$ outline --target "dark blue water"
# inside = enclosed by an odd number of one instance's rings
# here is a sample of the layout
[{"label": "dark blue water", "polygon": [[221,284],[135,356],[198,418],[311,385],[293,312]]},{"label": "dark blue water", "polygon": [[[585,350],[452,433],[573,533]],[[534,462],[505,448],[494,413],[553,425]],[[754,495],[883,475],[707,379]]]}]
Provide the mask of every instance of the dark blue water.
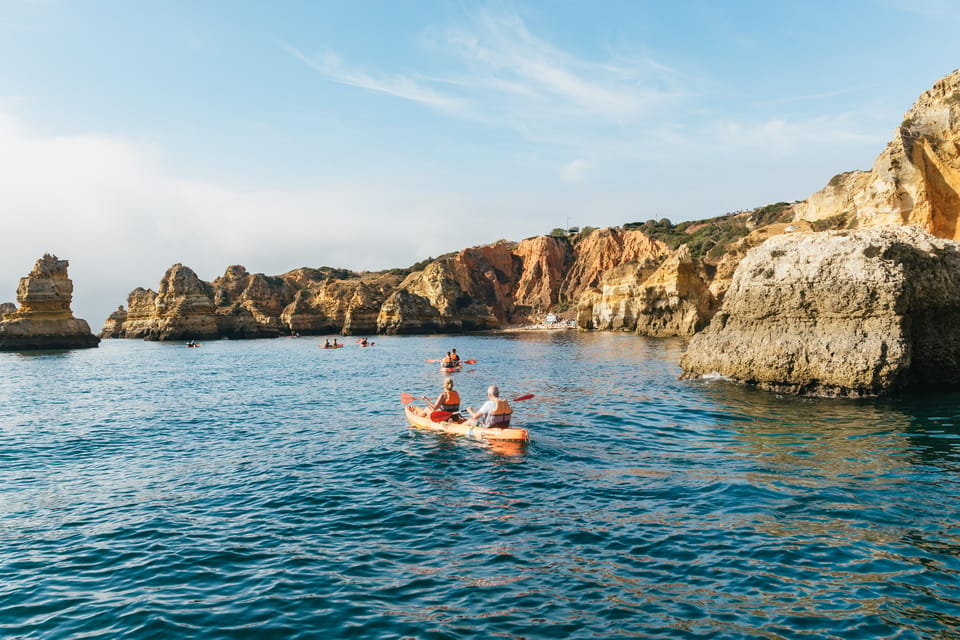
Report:
[{"label": "dark blue water", "polygon": [[[7,638],[924,638],[960,638],[960,393],[879,401],[796,400],[716,382],[677,382],[683,341],[566,333],[468,337],[378,338],[374,348],[317,349],[317,338],[210,342],[197,349],[134,341],[105,341],[99,349],[44,355],[0,354],[0,637]],[[515,405],[516,421],[531,429],[530,445],[497,447],[407,428],[399,394],[436,395],[443,379],[436,365],[424,363],[452,347],[480,363],[454,376],[465,402],[478,406],[489,383],[499,383],[508,396],[534,392],[536,398]]]}]

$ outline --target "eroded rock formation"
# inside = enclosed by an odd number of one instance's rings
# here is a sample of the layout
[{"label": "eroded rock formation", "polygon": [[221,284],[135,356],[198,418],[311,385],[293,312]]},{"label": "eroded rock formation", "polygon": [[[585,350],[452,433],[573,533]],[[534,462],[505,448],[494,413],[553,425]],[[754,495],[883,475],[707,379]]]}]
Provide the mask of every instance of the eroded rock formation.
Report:
[{"label": "eroded rock formation", "polygon": [[4,306],[5,311],[0,322],[0,350],[27,350],[86,348],[98,346],[100,339],[92,334],[86,320],[74,318],[71,308],[73,285],[67,273],[69,262],[47,254],[38,260],[29,275],[20,279],[17,294],[17,307],[11,311],[9,304]]},{"label": "eroded rock formation", "polygon": [[797,219],[815,221],[833,219],[850,226],[866,227],[909,224],[920,227],[940,238],[960,239],[960,96],[960,69],[940,80],[929,90],[923,93],[907,113],[891,141],[877,159],[869,172],[855,171],[835,176],[826,187],[796,208]]},{"label": "eroded rock formation", "polygon": [[120,305],[117,310],[111,313],[106,320],[100,334],[100,338],[118,338],[123,337],[124,324],[128,316],[127,312],[123,305]]},{"label": "eroded rock formation", "polygon": [[298,269],[279,276],[249,273],[243,266],[233,265],[211,283],[202,281],[190,268],[178,263],[168,270],[161,281],[158,292],[138,287],[128,295],[126,312],[122,307],[108,318],[103,331],[104,337],[139,338],[150,340],[206,340],[220,338],[267,338],[296,333],[309,334],[337,332],[374,332],[381,304],[395,287],[400,277],[387,274],[368,274],[344,280],[332,278],[324,271],[313,269]]},{"label": "eroded rock formation", "polygon": [[652,239],[640,231],[617,228],[608,228],[593,231],[577,243],[574,261],[566,275],[560,289],[560,293],[565,300],[577,301],[586,290],[598,287],[604,273],[623,264],[633,262],[637,263],[661,260],[672,252],[663,242]]},{"label": "eroded rock formation", "polygon": [[514,288],[514,302],[526,319],[538,317],[555,308],[560,301],[560,291],[575,257],[575,251],[569,239],[550,236],[539,236],[520,241],[512,252],[520,259],[521,267],[519,278]]},{"label": "eroded rock formation", "polygon": [[582,295],[578,317],[581,327],[594,329],[632,331],[642,335],[658,337],[691,335],[705,326],[715,311],[716,301],[709,288],[706,270],[702,262],[693,258],[688,247],[684,245],[662,262],[651,257],[640,263],[630,262],[606,271],[602,278],[600,287],[591,295]]},{"label": "eroded rock formation", "polygon": [[421,271],[411,273],[385,301],[378,315],[377,332],[393,334],[467,331],[498,328],[511,321],[515,307],[513,292],[522,272],[522,260],[513,253],[514,244],[499,241],[495,244],[465,249],[453,256],[439,259],[429,264]]},{"label": "eroded rock formation", "polygon": [[[165,273],[158,292],[138,287],[128,297],[126,311],[118,310],[104,323],[103,336],[165,340],[258,337],[273,337],[288,333],[400,334],[486,330],[539,321],[549,312],[568,310],[567,317],[584,317],[583,326],[611,327],[611,321],[593,322],[592,311],[585,316],[580,298],[586,293],[590,299],[606,273],[625,263],[641,265],[645,280],[673,253],[663,242],[652,240],[641,232],[616,228],[592,231],[581,238],[541,236],[515,243],[504,241],[465,249],[433,261],[402,278],[397,272],[355,274],[338,270],[301,268],[279,276],[251,275],[243,266],[233,265],[211,283],[202,282],[193,271],[179,263]],[[678,263],[645,289],[634,287],[638,299],[623,304],[634,309],[626,322],[640,333],[659,336],[674,330],[686,335],[701,320],[691,321],[687,304],[697,298],[698,318],[711,309],[700,294],[692,295],[684,266]],[[688,264],[703,277],[702,264]],[[672,312],[685,318],[667,319]]]},{"label": "eroded rock formation", "polygon": [[900,226],[849,231],[786,234],[772,238],[748,253],[739,266],[719,312],[705,331],[693,337],[680,363],[687,378],[714,373],[771,390],[830,396],[869,396],[909,387],[955,385],[960,381],[960,244],[939,239],[917,228]]}]

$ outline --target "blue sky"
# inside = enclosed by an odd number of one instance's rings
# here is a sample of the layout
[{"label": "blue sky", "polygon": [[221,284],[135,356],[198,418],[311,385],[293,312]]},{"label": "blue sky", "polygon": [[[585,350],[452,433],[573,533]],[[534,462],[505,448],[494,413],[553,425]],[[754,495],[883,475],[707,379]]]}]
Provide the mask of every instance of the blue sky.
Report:
[{"label": "blue sky", "polygon": [[939,1],[677,2],[555,0],[550,2],[381,1],[323,2],[0,0],[0,206],[5,230],[0,262],[0,301],[14,300],[17,281],[44,251],[71,260],[76,313],[96,328],[135,286],[156,287],[166,267],[181,261],[211,280],[232,263],[273,275],[300,266],[329,265],[364,270],[406,265],[431,255],[505,238],[517,240],[567,225],[607,226],[652,218],[695,219],[783,200],[803,200],[840,171],[869,168],[916,97],[960,64],[960,5]]}]

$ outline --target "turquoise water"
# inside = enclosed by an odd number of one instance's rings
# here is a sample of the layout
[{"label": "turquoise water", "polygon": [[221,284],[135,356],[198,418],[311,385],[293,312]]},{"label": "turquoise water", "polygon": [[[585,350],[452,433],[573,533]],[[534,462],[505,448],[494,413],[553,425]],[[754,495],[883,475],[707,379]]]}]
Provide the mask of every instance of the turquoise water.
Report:
[{"label": "turquoise water", "polygon": [[[377,338],[374,348],[317,349],[318,338],[209,342],[198,349],[135,341],[105,341],[99,349],[42,355],[0,354],[0,638],[929,638],[960,637],[960,393],[878,401],[835,401],[786,398],[716,382],[678,382],[683,341],[564,332],[491,336]],[[508,396],[534,392],[536,398],[515,405],[516,421],[532,430],[530,445],[498,447],[407,428],[399,394],[437,395],[443,378],[436,365],[424,363],[452,347],[479,363],[453,375],[466,404],[480,405],[486,385],[498,382]]]}]

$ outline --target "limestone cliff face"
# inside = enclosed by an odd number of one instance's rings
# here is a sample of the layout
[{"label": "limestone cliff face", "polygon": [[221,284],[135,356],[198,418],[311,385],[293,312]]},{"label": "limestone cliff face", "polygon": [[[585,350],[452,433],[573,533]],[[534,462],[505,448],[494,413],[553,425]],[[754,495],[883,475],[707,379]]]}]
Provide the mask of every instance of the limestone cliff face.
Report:
[{"label": "limestone cliff face", "polygon": [[123,337],[123,326],[127,319],[128,314],[123,305],[120,305],[117,310],[110,314],[106,320],[100,334],[100,338],[118,338]]},{"label": "limestone cliff face", "polygon": [[120,332],[122,337],[158,340],[209,339],[219,337],[219,327],[213,302],[213,291],[209,284],[202,282],[190,268],[178,263],[167,270],[156,293],[151,290],[135,289],[128,297],[128,308],[127,317]]},{"label": "limestone cliff face", "polygon": [[633,331],[641,335],[658,337],[691,335],[705,326],[715,311],[716,301],[709,289],[707,276],[703,264],[693,258],[688,247],[683,245],[662,263],[650,258],[641,263],[629,263],[611,269],[604,274],[598,295],[584,296],[583,300],[593,300],[589,320],[584,313],[580,317],[588,323],[584,328]]},{"label": "limestone cliff face", "polygon": [[654,337],[689,336],[705,327],[716,311],[717,303],[709,288],[708,279],[703,263],[693,258],[688,247],[684,245],[662,263],[658,269],[643,283],[642,304],[639,310],[636,329],[639,334]]},{"label": "limestone cliff face", "polygon": [[280,320],[282,312],[295,296],[296,288],[282,276],[269,277],[262,274],[250,274],[242,265],[233,265],[228,268],[223,276],[215,279],[210,285],[213,292],[213,301],[218,314],[226,318],[233,318],[232,322],[224,320],[221,324],[222,333],[229,334],[232,328],[235,337],[270,337],[280,335],[284,330]]},{"label": "limestone cliff face", "polygon": [[319,334],[340,332],[345,335],[358,334],[374,334],[377,330],[377,318],[383,303],[399,283],[399,277],[386,274],[371,274],[348,280],[326,280],[320,283],[312,282],[306,287],[297,291],[292,302],[285,307],[280,316],[280,321],[289,331],[304,334]]},{"label": "limestone cliff face", "polygon": [[368,281],[361,281],[348,300],[341,331],[345,335],[352,335],[375,334],[378,330],[380,313],[385,302],[390,294],[396,289],[397,283],[395,278],[378,278]]},{"label": "limestone cliff face", "polygon": [[940,80],[917,100],[895,132],[894,137],[877,159],[870,172],[852,172],[835,177],[826,187],[797,208],[797,220],[819,220],[836,217],[850,219],[854,225],[861,227],[908,224],[922,228],[938,237],[960,239],[958,220],[960,213],[960,69]]},{"label": "limestone cliff face", "polygon": [[880,394],[906,387],[957,384],[960,380],[960,246],[912,227],[889,227],[847,231],[787,234],[775,237],[749,252],[737,270],[722,306],[706,330],[693,337],[680,363],[687,378],[714,373],[767,389],[817,395],[859,396]]},{"label": "limestone cliff face", "polygon": [[9,313],[13,313],[17,310],[16,303],[6,302],[4,303],[0,303],[0,320],[2,320],[5,315]]},{"label": "limestone cliff face", "polygon": [[[581,316],[585,321],[579,325],[586,329],[625,331],[636,331],[640,310],[644,303],[644,284],[659,267],[659,263],[651,258],[641,263],[630,262],[612,268],[603,273],[599,288],[588,290],[581,298],[581,307],[585,308]],[[586,300],[592,300],[590,312],[586,313]]]},{"label": "limestone cliff face", "polygon": [[0,322],[0,350],[62,349],[96,347],[100,339],[92,334],[86,321],[74,318],[71,308],[73,285],[67,274],[68,262],[47,253],[37,262],[28,276],[20,279],[17,294],[18,307],[12,310],[7,306]]},{"label": "limestone cliff face", "polygon": [[517,308],[525,307],[522,312],[526,320],[541,316],[556,306],[560,301],[560,290],[574,260],[574,250],[569,239],[549,236],[540,236],[520,241],[512,252],[520,259],[521,271],[513,291],[514,301]]},{"label": "limestone cliff face", "polygon": [[[583,328],[611,328],[607,321],[596,323],[579,298],[598,287],[605,273],[627,263],[642,264],[646,275],[650,275],[671,252],[662,242],[652,240],[641,232],[615,228],[595,231],[574,242],[567,238],[544,236],[528,239],[516,244],[504,242],[464,250],[455,255],[434,261],[423,270],[410,275],[385,302],[378,319],[378,330],[385,333],[419,333],[490,329],[542,319],[544,314],[561,306],[576,306]],[[633,295],[628,285],[618,294],[625,298]],[[636,306],[636,301],[623,304]]]},{"label": "limestone cliff face", "polygon": [[804,220],[788,223],[776,223],[759,227],[729,246],[717,264],[713,276],[709,281],[710,292],[718,303],[722,301],[724,296],[732,281],[733,275],[740,262],[746,255],[749,250],[760,245],[771,237],[786,233],[804,232],[813,230],[811,223]]},{"label": "limestone cliff face", "polygon": [[493,245],[464,249],[455,256],[437,260],[429,264],[421,271],[411,273],[382,305],[377,320],[377,332],[392,334],[450,332],[496,328],[506,323],[514,307],[512,290],[519,273],[518,261],[512,253],[509,243],[501,242]]},{"label": "limestone cliff face", "polygon": [[302,268],[277,276],[249,273],[242,265],[233,265],[211,283],[201,281],[192,270],[177,263],[167,271],[160,284],[159,292],[137,287],[128,297],[127,311],[120,309],[108,318],[103,331],[103,336],[155,340],[171,340],[231,338],[269,338],[291,333],[312,334],[338,332],[349,333],[353,332],[374,333],[381,304],[396,286],[400,277],[388,274],[366,274],[345,280],[334,279],[322,270]]},{"label": "limestone cliff face", "polygon": [[651,260],[661,260],[671,253],[670,249],[661,241],[651,239],[641,231],[616,228],[608,228],[594,231],[578,242],[573,262],[565,277],[560,289],[561,296],[567,300],[576,301],[588,289],[598,287],[602,276],[607,271],[625,263],[634,262],[639,263]]}]

